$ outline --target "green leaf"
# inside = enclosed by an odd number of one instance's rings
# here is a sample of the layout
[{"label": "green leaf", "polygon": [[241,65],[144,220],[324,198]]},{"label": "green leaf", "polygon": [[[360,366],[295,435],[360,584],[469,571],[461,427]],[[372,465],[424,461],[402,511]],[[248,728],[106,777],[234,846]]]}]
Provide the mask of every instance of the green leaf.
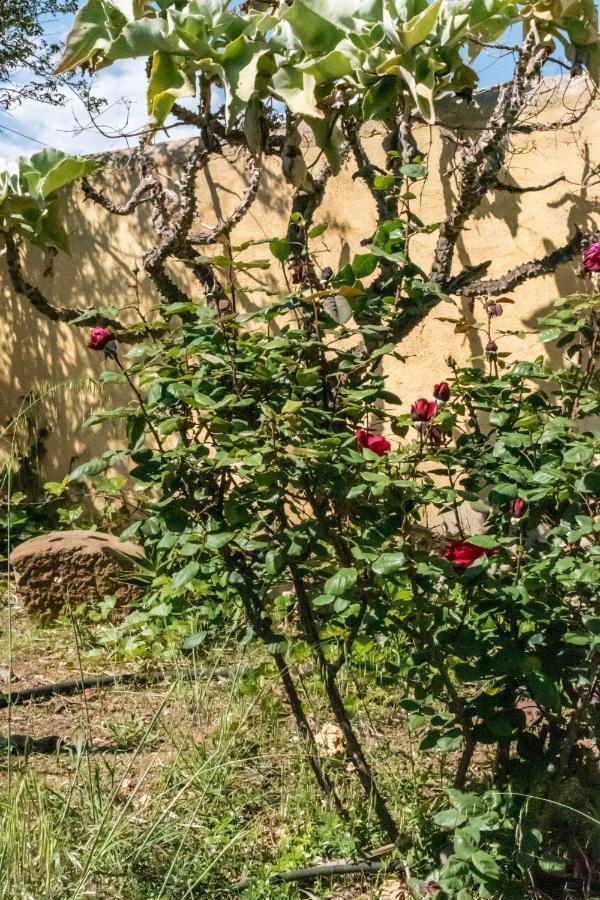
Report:
[{"label": "green leaf", "polygon": [[410,49],[425,40],[431,33],[434,27],[442,4],[442,0],[435,0],[432,4],[428,5],[425,9],[404,23],[399,35],[403,45],[406,49]]},{"label": "green leaf", "polygon": [[61,74],[70,70],[93,57],[95,51],[105,50],[111,40],[111,34],[109,30],[105,3],[101,0],[87,0],[76,15],[70,31],[66,39],[65,48],[63,55],[54,73]]},{"label": "green leaf", "polygon": [[357,580],[357,573],[355,569],[351,568],[343,568],[325,582],[324,589],[325,593],[336,597],[341,595],[353,587]]},{"label": "green leaf", "polygon": [[273,575],[279,574],[285,568],[285,556],[282,551],[278,549],[274,549],[267,552],[265,556],[265,567],[268,574]]},{"label": "green leaf", "polygon": [[561,696],[558,687],[551,678],[541,672],[531,672],[526,675],[526,682],[530,690],[535,701],[544,709],[555,712],[560,711],[561,705]]},{"label": "green leaf", "polygon": [[467,817],[464,813],[457,809],[448,809],[437,813],[433,818],[434,823],[442,827],[451,828],[455,828],[461,826],[467,821]]},{"label": "green leaf", "polygon": [[299,401],[293,400],[287,400],[281,410],[282,415],[293,415],[299,412],[302,408],[304,404],[300,399]]},{"label": "green leaf", "polygon": [[41,180],[39,184],[39,188],[40,192],[44,198],[63,187],[95,171],[99,168],[99,164],[93,160],[66,156],[63,155],[63,158],[53,166]]},{"label": "green leaf", "polygon": [[384,576],[392,573],[404,568],[406,564],[406,558],[404,554],[398,551],[398,552],[383,553],[376,559],[372,565],[372,569],[376,574]]},{"label": "green leaf", "polygon": [[563,459],[565,463],[582,464],[586,463],[593,457],[594,449],[586,445],[580,445],[576,446],[573,446],[564,453]]},{"label": "green leaf", "polygon": [[495,880],[500,878],[501,872],[500,868],[494,858],[488,853],[482,850],[476,850],[471,857],[471,861],[474,866],[484,877]]},{"label": "green leaf", "polygon": [[221,549],[229,543],[230,543],[234,536],[233,533],[227,532],[223,532],[221,533],[212,533],[207,536],[206,543],[206,548],[213,550],[217,550]]},{"label": "green leaf", "polygon": [[544,343],[556,341],[562,334],[562,329],[557,327],[552,327],[544,330],[539,333],[538,337],[539,341]]},{"label": "green leaf", "polygon": [[308,237],[312,239],[318,237],[326,231],[328,227],[328,223],[320,223],[308,232]]},{"label": "green leaf", "polygon": [[148,112],[157,124],[163,124],[177,99],[195,96],[195,84],[186,72],[182,65],[178,65],[178,58],[169,53],[158,51],[153,55],[150,78],[148,83],[147,98]]},{"label": "green leaf", "polygon": [[324,310],[333,320],[339,324],[344,324],[351,319],[353,314],[351,306],[348,302],[341,294],[325,298],[322,305]]},{"label": "green leaf", "polygon": [[600,496],[600,466],[586,473],[582,478],[580,490],[587,493],[590,493],[596,496]]},{"label": "green leaf", "polygon": [[190,583],[197,575],[200,567],[198,562],[190,562],[182,569],[172,576],[172,586],[176,589],[181,589]]},{"label": "green leaf", "polygon": [[167,603],[163,603],[155,606],[149,610],[148,615],[152,617],[165,617],[169,616],[172,610],[172,606]]},{"label": "green leaf", "polygon": [[[321,56],[333,50],[345,35],[344,30],[335,24],[336,17],[333,0],[322,2],[314,0],[294,0],[293,4],[284,14],[283,18],[287,20],[304,49],[309,55]],[[344,6],[344,0],[339,0],[340,5]]]},{"label": "green leaf", "polygon": [[475,546],[483,548],[490,549],[500,546],[499,540],[491,535],[474,535],[469,537],[469,542]]},{"label": "green leaf", "polygon": [[269,242],[269,249],[273,256],[280,262],[284,262],[289,258],[292,248],[290,242],[284,239],[274,239]]},{"label": "green leaf", "polygon": [[392,175],[379,175],[374,178],[373,183],[373,187],[377,190],[387,191],[391,190],[395,187],[396,181],[396,177]]},{"label": "green leaf", "polygon": [[417,180],[425,178],[427,175],[427,167],[421,164],[412,163],[401,166],[400,172],[408,178]]},{"label": "green leaf", "polygon": [[365,253],[363,254],[356,254],[351,263],[352,272],[358,280],[366,276],[367,277],[373,273],[377,266],[377,257],[371,253]]}]

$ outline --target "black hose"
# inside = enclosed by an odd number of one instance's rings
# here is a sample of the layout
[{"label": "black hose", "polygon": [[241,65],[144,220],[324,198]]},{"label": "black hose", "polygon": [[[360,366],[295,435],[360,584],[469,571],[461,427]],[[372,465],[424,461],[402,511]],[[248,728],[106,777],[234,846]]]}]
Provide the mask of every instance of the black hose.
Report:
[{"label": "black hose", "polygon": [[47,685],[40,685],[15,691],[0,693],[0,710],[29,701],[36,701],[45,700],[58,695],[70,695],[80,693],[88,689],[111,687],[123,684],[128,685],[136,685],[159,684],[179,677],[190,681],[213,677],[222,678],[230,676],[231,672],[224,670],[202,669],[189,668],[180,670],[160,671],[93,676],[82,679],[75,679]]},{"label": "black hose", "polygon": [[[293,882],[314,880],[326,877],[333,877],[354,874],[378,874],[384,867],[385,863],[372,861],[365,861],[358,863],[334,863],[324,864],[302,869],[275,874],[268,879],[268,883],[273,885]],[[253,880],[249,878],[238,883],[232,890],[239,893],[251,886]]]}]

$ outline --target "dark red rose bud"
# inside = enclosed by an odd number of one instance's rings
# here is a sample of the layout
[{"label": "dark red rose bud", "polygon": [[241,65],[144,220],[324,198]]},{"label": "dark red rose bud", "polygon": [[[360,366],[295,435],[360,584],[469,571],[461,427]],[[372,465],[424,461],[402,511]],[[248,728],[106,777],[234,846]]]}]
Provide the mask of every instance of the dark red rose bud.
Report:
[{"label": "dark red rose bud", "polygon": [[116,352],[116,338],[109,330],[100,326],[98,326],[91,329],[87,348],[97,351],[101,351]]},{"label": "dark red rose bud", "polygon": [[498,348],[496,342],[493,340],[489,340],[485,347],[486,353],[489,359],[495,359],[497,352]]},{"label": "dark red rose bud", "polygon": [[498,317],[502,315],[504,310],[501,304],[497,303],[491,303],[493,304],[488,304],[487,308],[487,312],[490,317]]},{"label": "dark red rose bud", "polygon": [[493,556],[498,552],[497,549],[480,547],[473,544],[466,540],[454,540],[449,543],[444,552],[444,558],[451,562],[457,569],[463,569],[469,566],[476,560],[483,556]]},{"label": "dark red rose bud", "polygon": [[435,385],[433,393],[434,399],[439,402],[443,403],[447,402],[450,398],[451,394],[450,388],[447,382],[442,382]]},{"label": "dark red rose bud", "polygon": [[413,421],[419,428],[424,423],[429,422],[435,415],[437,411],[437,406],[434,401],[430,401],[424,398],[419,398],[411,407],[410,415]]},{"label": "dark red rose bud", "polygon": [[367,449],[381,456],[385,455],[391,448],[390,442],[384,437],[380,435],[373,435],[363,429],[356,429],[355,434],[358,445],[361,449]]},{"label": "dark red rose bud", "polygon": [[324,283],[330,281],[333,277],[334,273],[332,267],[325,267],[322,271],[321,275],[321,279]]},{"label": "dark red rose bud", "polygon": [[514,498],[511,502],[509,510],[511,518],[519,519],[525,514],[527,504],[523,499],[519,498]]}]

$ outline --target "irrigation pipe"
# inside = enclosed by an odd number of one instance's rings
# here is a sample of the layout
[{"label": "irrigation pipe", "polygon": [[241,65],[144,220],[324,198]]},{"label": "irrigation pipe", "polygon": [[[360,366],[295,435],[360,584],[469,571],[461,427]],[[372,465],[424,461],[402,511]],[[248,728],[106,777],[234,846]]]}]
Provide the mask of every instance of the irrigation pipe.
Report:
[{"label": "irrigation pipe", "polygon": [[113,675],[92,676],[82,679],[74,679],[46,685],[41,685],[14,691],[0,693],[0,710],[31,701],[42,701],[58,695],[73,695],[89,689],[95,689],[125,685],[141,686],[151,684],[159,684],[179,678],[190,681],[199,680],[207,678],[225,678],[231,675],[230,670],[200,669],[189,668],[181,670],[159,671],[153,671],[137,673],[121,673]]}]

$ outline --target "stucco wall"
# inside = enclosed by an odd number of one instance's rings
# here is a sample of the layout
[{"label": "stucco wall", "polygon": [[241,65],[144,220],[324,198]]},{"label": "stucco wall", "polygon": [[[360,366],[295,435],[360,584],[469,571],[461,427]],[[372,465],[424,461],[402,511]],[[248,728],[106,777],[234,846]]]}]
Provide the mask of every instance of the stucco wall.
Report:
[{"label": "stucco wall", "polygon": [[[600,105],[595,104],[578,124],[565,130],[540,131],[513,138],[510,154],[510,179],[526,187],[563,175],[568,179],[545,191],[521,194],[495,192],[471,221],[457,252],[456,268],[490,259],[491,278],[565,243],[577,224],[584,228],[599,224],[600,187],[589,173],[600,161]],[[0,290],[4,319],[0,340],[0,420],[4,425],[21,407],[24,395],[40,386],[50,392],[36,410],[50,428],[46,466],[48,478],[61,478],[73,463],[101,451],[118,436],[112,427],[83,431],[80,424],[92,408],[112,401],[100,399],[94,385],[104,361],[85,348],[86,330],[47,321],[11,290],[5,272],[0,269]],[[39,284],[50,299],[59,305],[128,307],[135,302],[134,272],[153,237],[145,207],[128,217],[116,217],[85,201],[78,190],[64,195],[68,231],[71,235],[72,255],[57,258],[51,275],[43,275],[44,264],[35,250],[26,259],[29,280]],[[445,358],[450,354],[462,361],[483,351],[480,339],[471,335],[454,335],[452,326],[439,321],[439,316],[453,316],[456,308],[442,304],[401,345],[407,361],[390,369],[390,388],[401,395],[405,410],[416,396],[430,393],[432,384],[446,374]],[[331,181],[315,221],[327,221],[330,227],[319,241],[322,264],[336,267],[348,261],[375,224],[373,200],[359,179],[353,181],[351,164]],[[524,340],[511,337],[503,340],[502,347],[524,353],[542,351],[531,331],[556,296],[579,288],[573,266],[564,266],[552,276],[528,282],[513,292],[514,306],[507,306],[499,327],[525,331]],[[280,161],[269,157],[257,202],[234,232],[231,242],[268,239],[285,234],[291,194],[280,174]],[[247,182],[242,159],[230,152],[212,162],[199,178],[198,228],[213,225],[235,207]],[[420,192],[417,211],[427,223],[443,219],[451,201],[454,181],[447,142],[444,149],[437,130],[422,128],[418,134],[419,146],[429,154],[429,175]],[[577,79],[566,91],[560,81],[542,86],[536,101],[541,121],[552,122],[583,103],[585,88]],[[128,155],[116,153],[104,177],[106,190],[118,202],[126,198],[132,186]],[[165,172],[177,170],[178,149],[164,144],[155,151]],[[381,137],[365,130],[366,147],[382,164]],[[460,117],[467,131],[477,125],[477,107],[465,107]],[[427,264],[436,235],[417,244],[418,258]],[[152,303],[152,291],[141,270],[138,284],[144,303]],[[260,293],[248,292],[241,301],[248,309],[261,302]],[[248,249],[247,258],[269,256],[266,246]],[[479,98],[484,108],[493,100],[492,94]],[[249,273],[244,282],[248,288],[255,286]]]}]

